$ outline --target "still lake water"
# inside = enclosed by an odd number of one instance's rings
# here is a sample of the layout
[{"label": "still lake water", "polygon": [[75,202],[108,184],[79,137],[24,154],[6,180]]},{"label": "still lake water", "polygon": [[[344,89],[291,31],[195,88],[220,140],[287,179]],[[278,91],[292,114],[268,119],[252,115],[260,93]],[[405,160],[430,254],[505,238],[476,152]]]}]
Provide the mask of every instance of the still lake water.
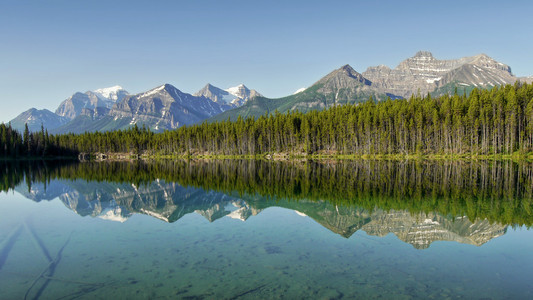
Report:
[{"label": "still lake water", "polygon": [[227,299],[333,299],[372,298],[393,299],[533,299],[533,230],[528,229],[533,223],[533,165],[529,163],[497,162],[396,162],[378,161],[332,162],[183,161],[144,163],[0,163],[0,295],[0,299],[132,299],[136,298]]}]

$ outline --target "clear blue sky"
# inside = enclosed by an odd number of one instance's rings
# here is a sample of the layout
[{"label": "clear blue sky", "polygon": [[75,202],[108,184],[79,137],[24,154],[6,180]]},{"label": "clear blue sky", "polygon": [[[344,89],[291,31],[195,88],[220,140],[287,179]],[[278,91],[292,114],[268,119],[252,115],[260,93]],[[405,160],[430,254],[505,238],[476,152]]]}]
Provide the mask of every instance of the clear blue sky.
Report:
[{"label": "clear blue sky", "polygon": [[239,1],[40,1],[4,0],[0,2],[0,121],[6,122],[31,107],[55,110],[59,103],[77,91],[85,91],[119,84],[132,93],[138,93],[164,83],[171,83],[184,92],[194,93],[207,83],[224,88],[243,83],[269,97],[278,97],[290,94],[299,88],[308,86],[332,70],[348,63],[361,73],[369,66],[382,64],[394,67],[402,60],[413,55],[419,50],[430,50],[438,59],[448,59],[484,53],[510,66],[516,76],[533,75],[533,1]]}]

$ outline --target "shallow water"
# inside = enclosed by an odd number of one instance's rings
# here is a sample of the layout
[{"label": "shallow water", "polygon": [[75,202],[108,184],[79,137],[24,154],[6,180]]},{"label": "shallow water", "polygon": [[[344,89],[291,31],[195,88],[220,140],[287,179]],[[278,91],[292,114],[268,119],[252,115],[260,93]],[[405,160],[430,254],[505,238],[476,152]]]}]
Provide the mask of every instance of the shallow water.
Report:
[{"label": "shallow water", "polygon": [[479,220],[470,221],[467,217],[433,212],[411,212],[404,210],[375,208],[371,211],[358,206],[337,205],[324,201],[269,199],[259,195],[235,195],[158,180],[143,184],[63,179],[47,181],[46,193],[43,183],[35,182],[29,190],[26,182],[0,196],[0,299],[88,299],[131,298],[288,299],[314,298],[323,299],[358,298],[411,299],[532,299],[533,292],[533,232],[524,226]]}]

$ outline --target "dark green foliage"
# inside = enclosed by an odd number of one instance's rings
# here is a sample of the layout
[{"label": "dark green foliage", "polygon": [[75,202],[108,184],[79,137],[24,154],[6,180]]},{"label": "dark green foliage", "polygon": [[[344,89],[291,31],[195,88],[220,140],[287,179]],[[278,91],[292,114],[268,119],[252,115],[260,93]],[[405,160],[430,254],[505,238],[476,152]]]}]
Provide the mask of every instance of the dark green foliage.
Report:
[{"label": "dark green foliage", "polygon": [[17,157],[26,153],[26,149],[23,144],[23,140],[21,134],[17,131],[12,128],[10,124],[6,125],[2,123],[0,126],[0,157]]},{"label": "dark green foliage", "polygon": [[425,212],[437,212],[447,216],[468,216],[471,221],[486,219],[504,224],[533,226],[533,164],[526,162],[499,161],[463,162],[411,160],[407,161],[378,161],[366,160],[335,162],[274,162],[255,160],[208,160],[192,161],[177,160],[148,163],[140,161],[135,163],[117,162],[52,164],[40,161],[0,163],[0,191],[11,190],[25,178],[27,182],[48,182],[54,179],[84,179],[88,181],[105,181],[119,183],[134,183],[138,186],[151,184],[155,180],[178,183],[183,186],[195,187],[243,197],[260,209],[265,199],[297,201],[325,201],[340,206],[361,207],[371,211],[376,208],[387,210],[408,210],[414,213]]},{"label": "dark green foliage", "polygon": [[7,125],[2,123],[0,126],[0,159],[13,158],[38,157],[63,156],[63,157],[77,155],[76,150],[72,147],[61,146],[60,141],[64,140],[64,137],[49,135],[48,131],[41,126],[41,130],[38,132],[30,132],[26,124],[23,135],[12,128],[10,124]]}]

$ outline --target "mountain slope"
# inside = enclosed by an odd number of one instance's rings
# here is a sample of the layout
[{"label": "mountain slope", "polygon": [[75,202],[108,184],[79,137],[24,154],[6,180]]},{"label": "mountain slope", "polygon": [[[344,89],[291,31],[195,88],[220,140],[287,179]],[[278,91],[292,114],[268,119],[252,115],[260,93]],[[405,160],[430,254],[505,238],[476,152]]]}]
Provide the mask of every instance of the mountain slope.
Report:
[{"label": "mountain slope", "polygon": [[231,108],[229,105],[221,104],[216,103],[204,97],[198,97],[182,92],[170,84],[166,84],[143,93],[127,96],[113,106],[105,116],[99,115],[95,113],[92,114],[88,111],[84,113],[80,112],[77,117],[67,124],[53,131],[57,133],[63,133],[67,132],[78,133],[86,131],[105,131],[121,129],[125,129],[136,124],[140,127],[144,125],[154,131],[159,131],[175,129],[181,126],[197,123]]},{"label": "mountain slope", "polygon": [[484,54],[452,60],[439,60],[433,57],[432,53],[427,51],[419,51],[414,56],[403,61],[395,68],[391,69],[386,66],[369,67],[362,75],[372,81],[373,86],[384,92],[401,96],[406,98],[420,91],[421,95],[430,92],[435,95],[439,95],[453,91],[455,87],[472,90],[475,87],[488,88],[498,85],[513,83],[517,80],[512,74],[509,66],[498,62]]},{"label": "mountain slope", "polygon": [[370,81],[357,72],[350,65],[345,65],[338,69],[333,71],[315,83],[310,87],[298,93],[283,98],[273,99],[262,97],[257,97],[246,103],[241,107],[227,111],[210,119],[210,121],[219,121],[228,119],[236,119],[239,115],[242,117],[257,117],[276,110],[281,113],[297,110],[303,112],[318,109],[324,109],[331,106],[351,103],[355,103],[367,101],[371,97],[376,100],[383,100],[387,98],[387,95],[375,89]]},{"label": "mountain slope", "polygon": [[528,76],[526,77],[521,77],[517,80],[520,80],[522,82],[529,83],[529,84],[533,83],[533,76]]},{"label": "mountain slope", "polygon": [[256,91],[248,89],[243,83],[238,86],[229,88],[225,90],[219,88],[212,85],[208,83],[206,86],[193,95],[199,97],[205,97],[219,104],[235,106],[235,107],[242,106],[246,102],[251,99],[262,95]]},{"label": "mountain slope", "polygon": [[131,119],[131,124],[142,123],[155,130],[168,129],[174,129],[184,125],[189,125],[203,120],[220,113],[230,108],[229,106],[221,105],[203,97],[198,97],[182,92],[170,84],[166,84],[144,93],[127,97],[113,107],[108,115],[118,119]]},{"label": "mountain slope", "polygon": [[113,101],[111,102],[116,102],[121,100],[130,94],[124,89],[120,86],[116,85],[118,86],[114,86],[106,88],[98,89],[92,92],[95,94],[99,97],[103,99]]},{"label": "mountain slope", "polygon": [[84,93],[77,92],[73,95],[62,102],[56,110],[55,113],[60,116],[65,117],[71,120],[82,114],[83,109],[89,109],[94,111],[98,108],[104,108],[111,109],[115,102],[119,101],[126,97],[128,94],[122,87],[118,86],[108,88],[98,89],[94,91],[88,91]]},{"label": "mountain slope", "polygon": [[101,118],[94,118],[90,116],[86,115],[80,115],[66,124],[54,129],[53,129],[48,132],[55,134],[69,133],[73,133],[78,134],[86,132],[105,131],[110,131],[118,129],[122,129],[127,128],[131,126],[130,120],[126,119],[119,119],[115,120],[112,116],[105,116]]},{"label": "mountain slope", "polygon": [[216,103],[227,105],[232,105],[235,100],[240,99],[234,95],[229,93],[229,92],[214,86],[208,83],[200,90],[192,95],[199,97],[204,97],[209,99]]},{"label": "mountain slope", "polygon": [[230,93],[230,94],[235,96],[239,99],[234,100],[233,103],[237,106],[241,106],[249,100],[254,98],[257,97],[261,97],[262,95],[258,92],[255,90],[247,88],[244,84],[240,84],[240,85],[226,89],[226,91]]},{"label": "mountain slope", "polygon": [[13,128],[22,132],[25,128],[26,122],[30,131],[41,131],[41,125],[48,130],[57,128],[63,125],[68,122],[67,118],[59,116],[50,111],[46,109],[39,110],[32,108],[17,116],[17,117],[10,121]]}]

